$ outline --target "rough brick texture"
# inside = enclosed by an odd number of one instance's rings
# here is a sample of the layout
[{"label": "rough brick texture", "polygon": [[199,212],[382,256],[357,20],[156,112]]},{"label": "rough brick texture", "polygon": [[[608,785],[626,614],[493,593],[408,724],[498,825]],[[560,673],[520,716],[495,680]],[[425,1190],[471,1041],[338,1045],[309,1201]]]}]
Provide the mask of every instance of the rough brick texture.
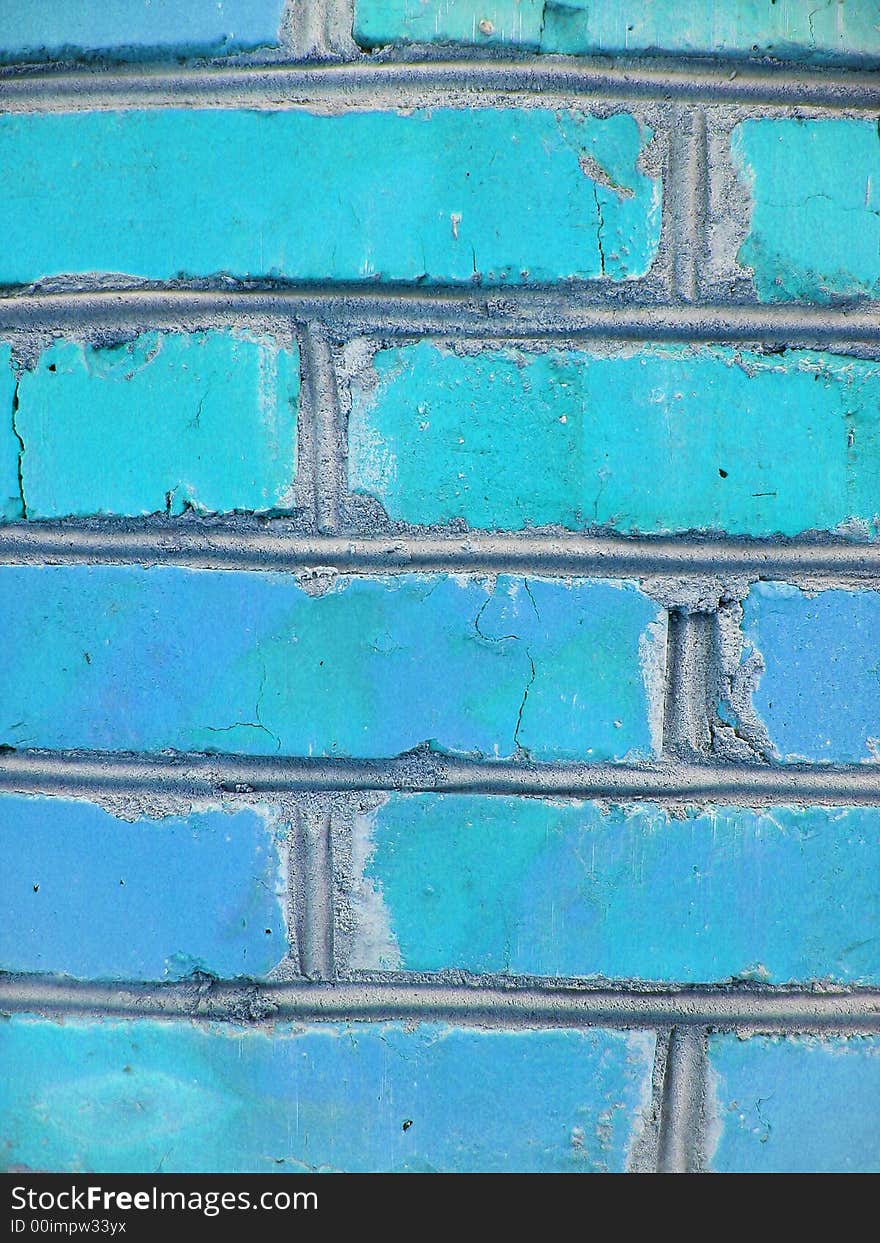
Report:
[{"label": "rough brick texture", "polygon": [[198,969],[218,975],[265,975],[288,953],[283,910],[283,882],[278,845],[287,826],[268,811],[204,809],[185,816],[127,822],[88,802],[0,795],[0,831],[3,837],[3,865],[0,888],[5,916],[0,938],[0,970],[57,972],[85,978],[177,979]]},{"label": "rough brick texture", "polygon": [[878,1169],[880,654],[880,173],[877,4],[872,0],[485,0],[60,0],[52,5],[0,0],[0,904],[0,1166],[69,1171],[532,1170],[536,1171]]},{"label": "rough brick texture", "polygon": [[496,584],[435,576],[340,581],[325,595],[309,595],[289,576],[120,567],[1,567],[0,577],[1,626],[23,655],[0,675],[3,741],[10,745],[153,751],[166,748],[254,754],[392,756],[420,745],[507,757],[520,747],[540,758],[604,759],[652,753],[649,691],[662,653],[662,628],[654,604],[628,584],[499,579]]},{"label": "rough brick texture", "polygon": [[509,46],[548,53],[587,54],[682,53],[696,55],[755,56],[814,61],[876,61],[880,56],[880,38],[870,0],[840,0],[811,8],[800,0],[647,0],[633,3],[604,3],[600,0],[355,0],[355,36],[362,47],[373,48],[388,44],[425,43],[454,43],[481,46]]},{"label": "rough brick texture", "polygon": [[808,1037],[741,1040],[733,1036],[716,1036],[710,1040],[710,1063],[716,1104],[715,1151],[710,1164],[716,1172],[874,1172],[877,1168],[876,1134],[880,1119],[880,1044],[876,1036],[845,1039]]},{"label": "rough brick texture", "polygon": [[[0,205],[0,229],[7,240],[0,262],[0,284],[17,284],[65,273],[109,272],[150,279],[231,276],[307,280],[511,284],[600,277],[618,281],[645,274],[654,258],[660,234],[661,184],[637,166],[649,137],[629,114],[600,118],[573,112],[486,108],[476,118],[465,111],[439,109],[406,115],[389,111],[320,116],[300,112],[174,111],[0,117],[0,165],[17,169]],[[61,219],[55,210],[59,198],[71,206]]]},{"label": "rough brick texture", "polygon": [[653,1040],[649,1035],[598,1031],[496,1032],[458,1030],[437,1025],[280,1028],[270,1035],[255,1030],[152,1023],[58,1024],[17,1019],[0,1028],[4,1060],[17,1066],[16,1077],[0,1084],[8,1158],[14,1164],[53,1170],[154,1171],[160,1161],[165,1172],[497,1171],[558,1172],[622,1171],[642,1127],[649,1099]]},{"label": "rough brick texture", "polygon": [[880,921],[876,876],[880,819],[874,809],[771,808],[763,813],[722,807],[676,820],[654,807],[617,808],[472,796],[399,796],[356,823],[356,859],[365,860],[352,895],[359,922],[350,954],[352,967],[491,972],[695,982],[745,978],[775,983],[821,979],[865,983],[880,979],[875,932]]},{"label": "rough brick texture", "polygon": [[[833,529],[848,524],[877,535],[880,451],[874,414],[880,395],[880,367],[872,362],[801,350],[773,357],[735,348],[668,346],[601,354],[487,349],[463,356],[431,342],[378,352],[371,371],[356,379],[350,421],[349,479],[352,489],[376,496],[392,519],[418,525],[461,519],[475,527],[495,529],[558,524],[570,529],[607,525],[624,532],[711,530],[758,536]],[[680,476],[687,478],[688,487],[658,487],[658,480]]]}]

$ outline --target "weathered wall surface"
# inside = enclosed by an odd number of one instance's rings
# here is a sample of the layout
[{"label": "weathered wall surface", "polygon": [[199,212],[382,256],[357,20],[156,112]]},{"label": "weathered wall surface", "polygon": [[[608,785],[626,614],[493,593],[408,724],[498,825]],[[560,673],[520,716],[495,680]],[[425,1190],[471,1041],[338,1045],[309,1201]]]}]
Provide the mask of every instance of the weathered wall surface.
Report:
[{"label": "weathered wall surface", "polygon": [[3,1162],[20,1170],[170,1170],[876,1170],[880,1112],[880,437],[880,55],[875,4],[580,2],[437,0],[59,5],[0,4],[0,630],[5,640],[0,682],[0,1090]]}]

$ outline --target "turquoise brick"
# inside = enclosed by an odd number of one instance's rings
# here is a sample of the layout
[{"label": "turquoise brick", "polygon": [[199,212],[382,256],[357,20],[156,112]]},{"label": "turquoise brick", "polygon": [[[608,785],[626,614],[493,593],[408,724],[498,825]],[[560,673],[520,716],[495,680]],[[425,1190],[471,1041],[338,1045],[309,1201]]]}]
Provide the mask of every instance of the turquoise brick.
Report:
[{"label": "turquoise brick", "polygon": [[483,1171],[586,1172],[624,1169],[650,1096],[653,1036],[602,1031],[470,1031],[429,1024],[409,1029],[393,1024],[252,1030],[153,1023],[52,1023],[15,1017],[0,1027],[0,1048],[7,1073],[0,1078],[1,1147],[6,1165],[59,1171],[288,1173],[308,1171],[469,1172]]},{"label": "turquoise brick", "polygon": [[317,116],[300,111],[167,110],[0,116],[0,168],[4,173],[4,193],[0,200],[0,284],[28,283],[51,274],[111,273],[150,278],[236,276],[340,281],[511,284],[597,277],[622,280],[647,273],[656,252],[661,225],[661,183],[639,170],[638,161],[650,136],[626,113],[603,119],[577,113],[508,109],[440,110]]},{"label": "turquoise brick", "polygon": [[300,381],[298,350],[281,348],[272,339],[251,339],[224,332],[151,333],[110,349],[69,342],[57,343],[42,353],[34,369],[20,373],[11,476],[20,459],[26,517],[35,519],[74,515],[180,513],[189,508],[204,511],[292,509],[296,459],[296,416]]},{"label": "turquoise brick", "polygon": [[30,3],[26,0],[0,0],[0,62],[41,60],[89,56],[108,52],[119,58],[143,59],[151,55],[216,54],[245,50],[277,43],[285,0],[100,0],[53,0],[49,3]]},{"label": "turquoise brick", "polygon": [[760,56],[810,61],[872,61],[880,57],[880,33],[874,0],[841,0],[811,5],[802,0],[645,0],[635,3],[592,0],[355,0],[355,39],[366,49],[393,43],[449,43],[484,46],[509,45],[522,50],[572,54],[637,54],[670,52],[693,55]]},{"label": "turquoise brick", "polygon": [[880,1129],[880,1038],[875,1036],[819,1039],[815,1037],[738,1039],[731,1035],[710,1037],[709,1052],[717,1101],[716,1148],[710,1167],[716,1172],[800,1173],[851,1173],[880,1171],[880,1151],[877,1140]]},{"label": "turquoise brick", "polygon": [[655,605],[630,584],[501,579],[494,583],[437,576],[341,580],[320,598],[306,593],[293,577],[277,574],[102,566],[48,567],[0,566],[0,632],[14,656],[0,671],[0,743],[21,746],[371,756],[395,755],[427,741],[438,748],[508,757],[520,746],[536,757],[607,759],[651,754],[652,677],[665,639]]},{"label": "turquoise brick", "polygon": [[880,297],[880,144],[875,120],[839,119],[806,120],[761,118],[743,121],[734,131],[731,146],[733,162],[752,196],[751,228],[737,258],[741,266],[752,270],[759,300],[773,302],[793,300],[824,303],[840,298]]},{"label": "turquoise brick", "polygon": [[448,43],[487,46],[512,46],[533,51],[540,50],[545,6],[544,0],[354,0],[354,38],[365,49],[390,44],[423,43]]},{"label": "turquoise brick", "polygon": [[0,930],[0,970],[63,973],[78,977],[138,979],[179,978],[197,969],[224,976],[263,975],[277,965],[287,952],[280,859],[277,840],[284,827],[265,811],[208,809],[183,816],[127,822],[88,802],[0,795],[0,901],[5,915]]},{"label": "turquoise brick", "polygon": [[880,898],[875,881],[880,865],[880,812],[876,809],[775,808],[763,811],[721,807],[675,819],[656,807],[618,807],[479,796],[394,795],[386,805],[358,822],[356,858],[367,860],[353,899],[360,923],[352,944],[351,965],[357,968],[448,969],[556,976],[600,976],[664,982],[716,982],[735,977],[778,983],[827,979],[849,983],[880,982]]},{"label": "turquoise brick", "polygon": [[[880,439],[875,412],[880,402],[880,365],[872,362],[794,349],[773,357],[725,347],[657,347],[606,354],[552,350],[541,353],[491,349],[461,355],[430,342],[378,351],[373,370],[354,381],[350,421],[350,487],[378,497],[392,519],[420,525],[462,519],[475,527],[496,529],[559,524],[571,529],[603,524],[625,532],[677,532],[698,529],[761,536],[857,524],[861,531],[877,534],[880,487]],[[686,477],[687,487],[657,485]]]},{"label": "turquoise brick", "polygon": [[756,648],[764,668],[753,695],[753,704],[781,758],[789,760],[803,759],[841,762],[880,759],[880,593],[869,591],[828,590],[811,596],[785,584],[764,583],[753,586],[744,606],[745,658]]},{"label": "turquoise brick", "polygon": [[11,348],[0,341],[0,522],[19,519],[23,516],[23,510],[18,472],[19,468],[20,441],[16,435],[13,417],[15,406],[15,377],[11,363]]}]

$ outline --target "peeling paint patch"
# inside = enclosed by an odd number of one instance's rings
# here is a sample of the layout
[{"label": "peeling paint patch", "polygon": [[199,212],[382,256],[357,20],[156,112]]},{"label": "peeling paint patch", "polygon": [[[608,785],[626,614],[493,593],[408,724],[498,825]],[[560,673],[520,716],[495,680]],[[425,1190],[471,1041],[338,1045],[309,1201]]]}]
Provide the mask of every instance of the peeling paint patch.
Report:
[{"label": "peeling paint patch", "polygon": [[[392,930],[400,968],[415,971],[505,972],[553,977],[594,976],[650,982],[714,982],[756,977],[775,984],[824,980],[850,984],[880,981],[880,905],[874,880],[880,861],[880,813],[875,809],[711,808],[676,818],[652,805],[602,807],[598,804],[480,796],[394,795],[370,817],[371,850],[363,855],[362,893],[381,896],[381,927]],[[356,934],[357,967],[380,969],[387,965],[368,943],[374,932],[374,907],[367,905],[364,937]]]},{"label": "peeling paint patch", "polygon": [[[4,1151],[8,1164],[57,1171],[278,1173],[312,1171],[584,1172],[623,1171],[633,1139],[643,1125],[642,1104],[652,1071],[653,1038],[608,1031],[509,1031],[463,1030],[432,1023],[409,1028],[396,1024],[325,1025],[264,1031],[216,1025],[69,1021],[60,1024],[15,1016],[0,1026],[0,1054],[17,1072],[0,1080]],[[583,1142],[570,1143],[577,1127]]]},{"label": "peeling paint patch", "polygon": [[0,831],[3,865],[0,869],[0,904],[5,912],[0,934],[0,970],[54,973],[94,979],[179,979],[196,970],[227,977],[264,976],[288,953],[279,865],[277,816],[270,809],[230,811],[211,806],[181,816],[125,821],[86,801],[0,794]]},{"label": "peeling paint patch", "polygon": [[296,421],[300,381],[298,348],[285,348],[273,340],[211,331],[188,334],[151,332],[113,347],[99,347],[61,340],[41,353],[34,368],[19,375],[13,428],[21,456],[21,496],[28,519],[102,515],[179,514],[190,508],[201,512],[270,511],[289,503],[296,473]]},{"label": "peeling paint patch", "polygon": [[753,205],[750,231],[738,254],[738,263],[752,271],[759,299],[766,302],[799,301],[826,303],[841,298],[880,297],[880,139],[876,120],[834,119],[760,118],[742,121],[733,132],[730,151],[736,169],[750,191]]},{"label": "peeling paint patch", "polygon": [[733,1035],[715,1035],[709,1037],[709,1056],[715,1091],[712,1168],[714,1172],[787,1173],[880,1172],[877,1137],[880,1126],[880,1039],[876,1036],[836,1037],[753,1037],[745,1041]]}]

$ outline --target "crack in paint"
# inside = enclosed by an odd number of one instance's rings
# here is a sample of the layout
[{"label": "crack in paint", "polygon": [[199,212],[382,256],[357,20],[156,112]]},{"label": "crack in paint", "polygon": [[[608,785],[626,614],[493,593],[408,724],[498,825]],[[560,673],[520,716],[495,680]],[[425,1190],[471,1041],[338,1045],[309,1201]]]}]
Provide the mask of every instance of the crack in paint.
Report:
[{"label": "crack in paint", "polygon": [[28,521],[28,510],[23,477],[23,459],[26,449],[25,442],[19,430],[17,422],[17,416],[19,408],[19,390],[21,379],[20,373],[16,379],[11,402],[11,421],[12,431],[19,446],[17,462],[17,479],[23,520]]}]

